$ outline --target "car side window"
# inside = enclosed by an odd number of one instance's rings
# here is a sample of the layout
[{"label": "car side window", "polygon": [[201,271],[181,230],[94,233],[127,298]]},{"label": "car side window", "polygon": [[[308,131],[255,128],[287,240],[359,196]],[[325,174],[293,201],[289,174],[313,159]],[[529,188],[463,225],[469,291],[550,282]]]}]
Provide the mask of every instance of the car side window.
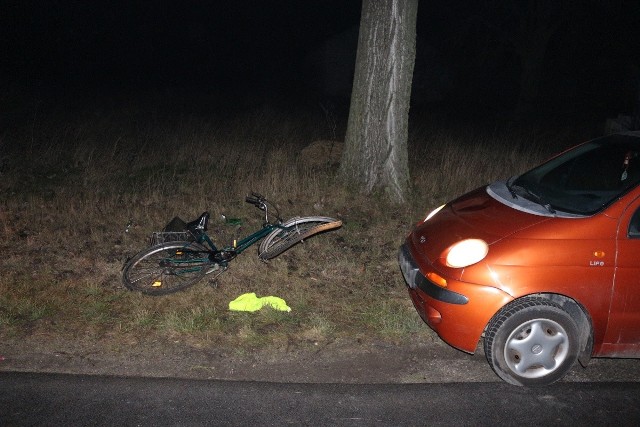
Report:
[{"label": "car side window", "polygon": [[629,238],[633,238],[640,239],[640,208],[636,210],[631,218],[630,225],[629,223],[628,236]]}]

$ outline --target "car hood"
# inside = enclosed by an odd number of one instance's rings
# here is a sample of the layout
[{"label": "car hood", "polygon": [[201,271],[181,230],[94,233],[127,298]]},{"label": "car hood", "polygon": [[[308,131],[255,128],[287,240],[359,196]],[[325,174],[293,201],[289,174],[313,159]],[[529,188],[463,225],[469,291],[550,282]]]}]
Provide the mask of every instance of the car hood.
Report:
[{"label": "car hood", "polygon": [[519,210],[500,202],[488,194],[487,187],[482,187],[467,194],[449,203],[433,217],[427,221],[417,225],[412,234],[412,239],[416,249],[433,262],[445,249],[461,240],[473,238],[482,239],[490,245],[506,237],[541,223],[549,221],[551,217],[534,214]]}]

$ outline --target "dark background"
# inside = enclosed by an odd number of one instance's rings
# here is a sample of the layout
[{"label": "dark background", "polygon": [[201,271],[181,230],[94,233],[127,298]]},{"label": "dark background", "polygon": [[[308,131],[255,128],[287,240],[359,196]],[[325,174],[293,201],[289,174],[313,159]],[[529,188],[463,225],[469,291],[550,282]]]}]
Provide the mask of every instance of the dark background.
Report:
[{"label": "dark background", "polygon": [[[36,102],[83,108],[89,103],[111,103],[180,98],[184,109],[239,111],[261,104],[311,105],[328,102],[340,111],[347,111],[361,3],[353,0],[283,0],[244,2],[194,1],[57,1],[4,1],[0,3],[1,81],[3,110],[8,114],[20,103]],[[536,9],[548,7],[547,19],[559,21],[546,50],[540,96],[531,117],[604,118],[634,112],[640,95],[640,1],[530,2],[484,2],[460,0],[420,0],[417,28],[417,53],[411,111],[426,110],[469,116],[508,117],[517,102],[521,72],[520,58],[509,39]]]}]

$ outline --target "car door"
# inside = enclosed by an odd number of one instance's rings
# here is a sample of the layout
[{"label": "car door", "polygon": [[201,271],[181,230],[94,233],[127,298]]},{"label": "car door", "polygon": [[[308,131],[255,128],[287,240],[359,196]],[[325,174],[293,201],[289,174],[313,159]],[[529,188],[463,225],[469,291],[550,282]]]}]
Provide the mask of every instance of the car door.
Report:
[{"label": "car door", "polygon": [[617,241],[618,250],[614,283],[608,324],[602,349],[605,356],[620,357],[640,357],[640,197],[636,197],[628,206],[621,217],[618,228]]}]

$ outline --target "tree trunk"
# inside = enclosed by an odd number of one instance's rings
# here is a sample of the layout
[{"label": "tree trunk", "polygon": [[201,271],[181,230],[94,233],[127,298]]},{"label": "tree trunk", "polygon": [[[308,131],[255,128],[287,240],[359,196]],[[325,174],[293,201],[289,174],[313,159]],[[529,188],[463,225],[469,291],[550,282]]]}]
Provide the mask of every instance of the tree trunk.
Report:
[{"label": "tree trunk", "polygon": [[382,190],[395,202],[406,202],[409,190],[408,148],[408,117],[415,54],[416,24],[418,0],[363,0],[356,64],[344,151],[341,162],[340,175],[346,181],[355,185],[358,189],[366,194]]}]

